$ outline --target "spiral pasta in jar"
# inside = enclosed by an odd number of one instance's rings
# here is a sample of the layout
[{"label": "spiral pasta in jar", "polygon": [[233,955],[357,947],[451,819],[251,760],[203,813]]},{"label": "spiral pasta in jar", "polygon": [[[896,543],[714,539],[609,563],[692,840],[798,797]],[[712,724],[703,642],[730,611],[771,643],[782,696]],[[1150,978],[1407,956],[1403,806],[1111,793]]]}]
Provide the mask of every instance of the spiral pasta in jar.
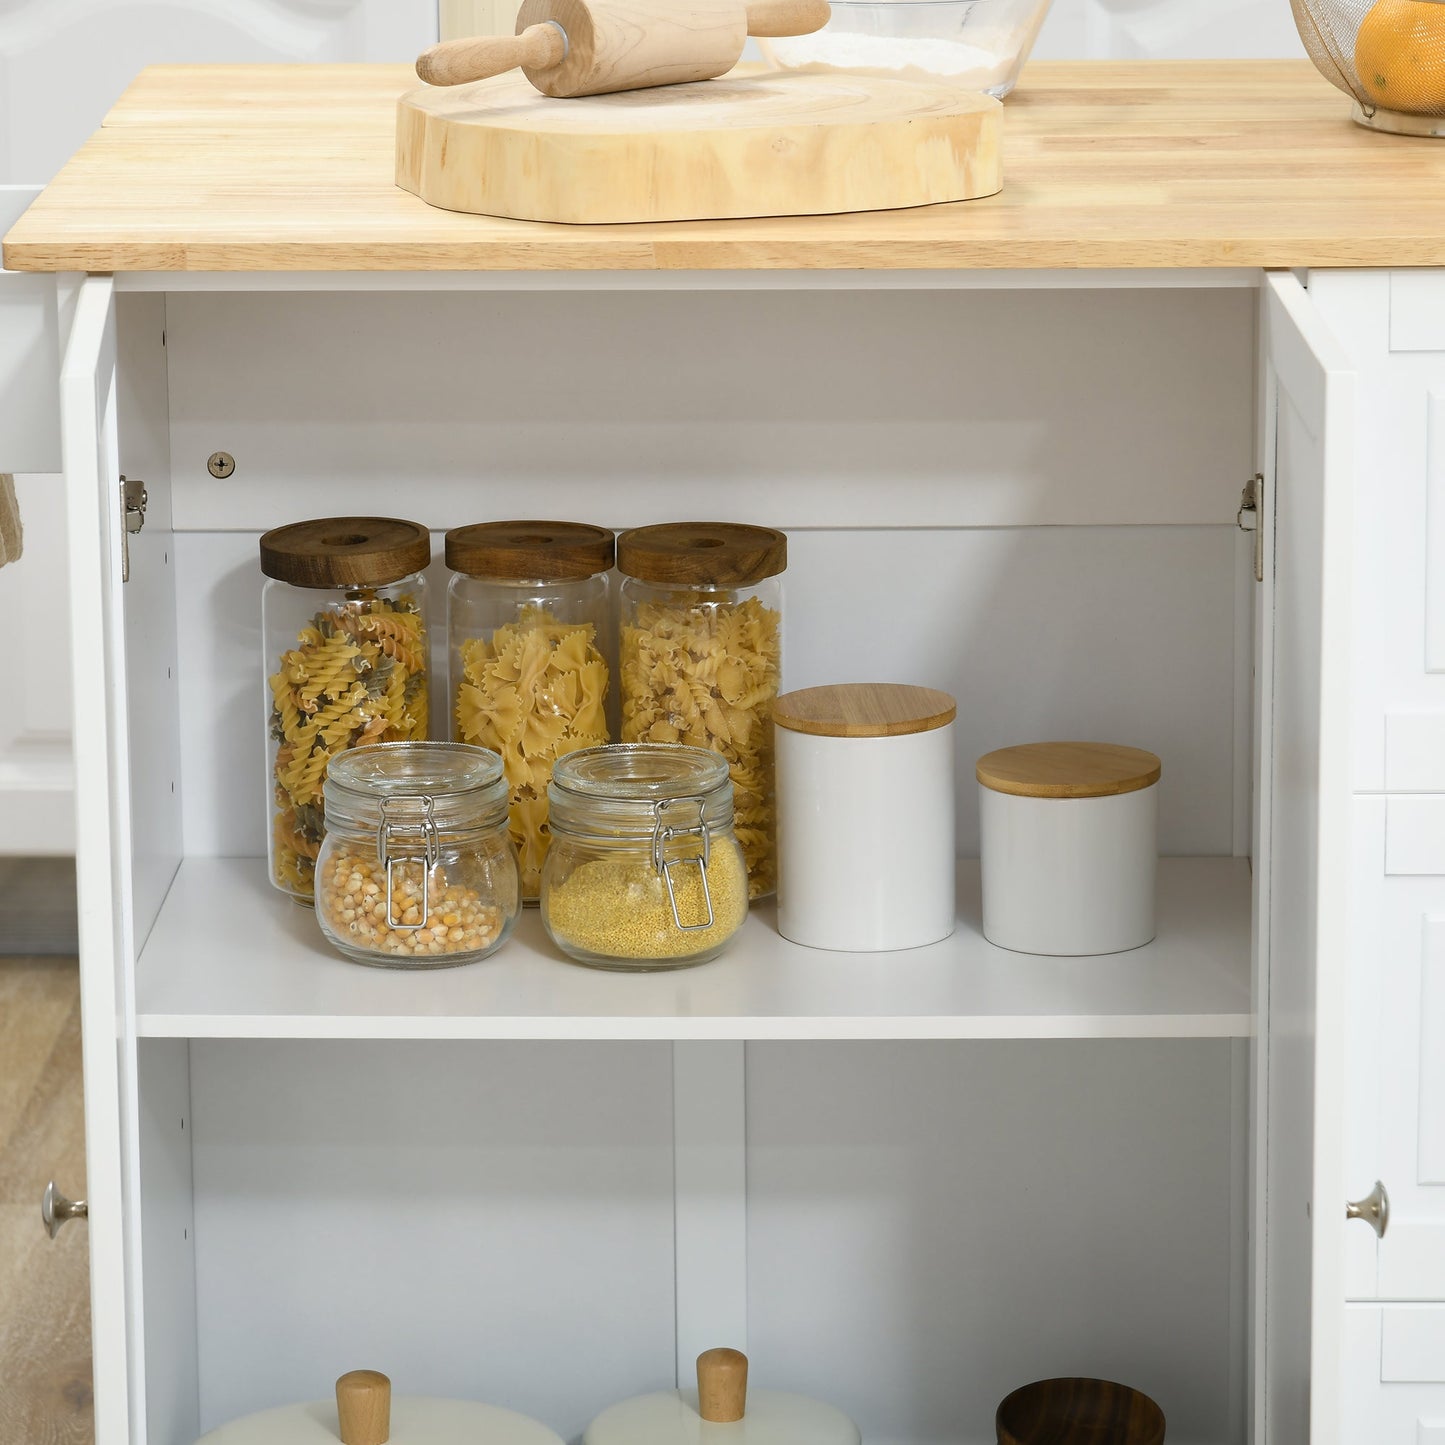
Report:
[{"label": "spiral pasta in jar", "polygon": [[557,761],[550,789],[552,840],[542,875],[541,912],[545,931],[561,950],[577,962],[618,970],[647,971],[691,966],[715,958],[744,924],[748,910],[747,870],[733,826],[732,789],[725,760],[709,750],[673,745],[613,745],[574,753]]},{"label": "spiral pasta in jar", "polygon": [[726,523],[683,523],[644,527],[625,532],[618,540],[618,567],[624,578],[621,588],[620,692],[622,742],[678,743],[707,748],[727,759],[733,789],[736,834],[747,863],[750,898],[762,898],[775,891],[775,800],[772,707],[781,683],[781,575],[786,567],[786,536],[774,529]]},{"label": "spiral pasta in jar", "polygon": [[316,862],[326,833],[324,786],[331,762],[349,749],[377,743],[424,740],[428,734],[429,660],[423,571],[430,560],[430,532],[415,522],[375,517],[340,517],[296,523],[267,532],[260,540],[261,569],[268,579],[263,594],[263,631],[266,660],[268,852],[271,882],[300,902],[312,902]]},{"label": "spiral pasta in jar", "polygon": [[448,531],[445,557],[453,575],[447,590],[452,738],[493,749],[501,756],[510,788],[510,830],[520,858],[523,902],[536,903],[550,835],[547,791],[555,761],[568,753],[611,741],[606,713],[611,635],[608,578],[615,551],[612,531],[580,523],[521,521],[478,524]]},{"label": "spiral pasta in jar", "polygon": [[355,749],[333,762],[325,787],[327,833],[315,870],[315,902],[322,933],[344,956],[359,963],[398,968],[436,968],[477,961],[495,951],[509,935],[520,910],[517,862],[507,831],[507,786],[499,756],[488,750],[457,744],[421,742],[374,745]]}]

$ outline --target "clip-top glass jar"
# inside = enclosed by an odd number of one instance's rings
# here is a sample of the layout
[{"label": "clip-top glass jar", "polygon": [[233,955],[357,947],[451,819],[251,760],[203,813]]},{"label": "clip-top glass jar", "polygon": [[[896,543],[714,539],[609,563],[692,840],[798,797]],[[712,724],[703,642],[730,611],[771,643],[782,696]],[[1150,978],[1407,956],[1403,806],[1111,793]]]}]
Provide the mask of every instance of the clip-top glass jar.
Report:
[{"label": "clip-top glass jar", "polygon": [[500,757],[488,750],[457,743],[388,743],[356,749],[333,761],[325,786],[327,832],[316,867],[315,903],[323,933],[347,958],[366,964],[419,969],[475,962],[493,952],[510,934],[520,908],[517,862],[507,831],[508,790]]},{"label": "clip-top glass jar", "polygon": [[781,678],[781,574],[786,568],[786,536],[773,529],[726,523],[683,523],[635,528],[618,538],[617,561],[622,574],[621,663],[622,742],[685,743],[709,748],[727,759],[734,790],[737,835],[747,861],[751,898],[770,896],[776,887],[774,750],[771,715]]},{"label": "clip-top glass jar", "polygon": [[312,902],[315,863],[325,832],[323,789],[329,763],[346,749],[376,743],[427,738],[429,654],[425,622],[425,568],[431,559],[429,530],[410,521],[370,517],[339,517],[297,523],[269,531],[259,539],[261,567],[268,579],[263,594],[263,629],[266,664],[270,876],[276,886],[301,902]]},{"label": "clip-top glass jar", "polygon": [[614,561],[614,533],[581,523],[517,521],[476,524],[446,533],[446,562],[454,573],[448,590],[448,614],[452,737],[499,752],[511,787],[511,835],[518,849],[524,902],[536,903],[549,839],[547,789],[557,757],[611,741],[605,710],[609,671],[606,655],[611,634],[608,577]]},{"label": "clip-top glass jar", "polygon": [[623,970],[656,970],[694,965],[714,958],[745,923],[748,907],[746,866],[733,824],[733,792],[725,760],[707,750],[679,745],[614,745],[572,753],[556,762],[550,791],[552,842],[543,871],[541,905],[544,927],[558,948],[582,963]]}]

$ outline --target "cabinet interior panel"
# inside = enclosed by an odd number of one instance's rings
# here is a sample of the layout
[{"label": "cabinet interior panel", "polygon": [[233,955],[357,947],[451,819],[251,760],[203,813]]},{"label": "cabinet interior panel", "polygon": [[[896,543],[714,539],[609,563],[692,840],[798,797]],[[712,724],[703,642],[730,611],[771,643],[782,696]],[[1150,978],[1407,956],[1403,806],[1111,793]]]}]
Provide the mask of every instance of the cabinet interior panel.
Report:
[{"label": "cabinet interior panel", "polygon": [[961,1048],[940,1044],[757,1043],[748,1046],[749,1343],[761,1379],[831,1400],[856,1418],[866,1441],[991,1442],[994,1407],[1006,1393],[1031,1379],[1071,1373],[1126,1380],[1157,1398],[1180,1445],[1236,1439],[1237,1370],[1245,1347],[1232,1328],[1232,1301],[1243,1286],[1243,1261],[1231,1242],[1232,1214],[1243,1205],[1239,1179],[1232,1178],[1231,1132],[1248,1126],[1232,1113],[1230,1046],[1218,1042],[1108,1044],[989,1042]]},{"label": "cabinet interior panel", "polygon": [[[959,700],[956,765],[958,846],[964,857],[978,854],[977,756],[997,746],[1052,737],[1101,738],[1148,747],[1163,757],[1159,844],[1166,855],[1228,854],[1233,850],[1235,770],[1249,761],[1235,757],[1236,537],[1231,526],[799,531],[791,534],[784,611],[784,687],[857,680],[919,683],[947,690]],[[188,856],[243,856],[265,851],[265,696],[256,536],[250,532],[178,533],[180,716],[185,851]],[[450,717],[445,688],[445,567],[435,562],[431,574],[434,727]],[[474,499],[454,522],[490,514]],[[674,503],[682,512],[700,505],[691,493]],[[292,500],[292,516],[315,509]],[[410,510],[395,494],[392,510]]]},{"label": "cabinet interior panel", "polygon": [[[177,524],[182,530],[261,529],[295,519],[310,498],[329,509],[388,514],[400,505],[434,528],[516,511],[519,497],[544,496],[552,514],[627,526],[699,515],[786,526],[1233,523],[1240,483],[1252,470],[1254,299],[1247,290],[1059,292],[722,293],[174,294],[167,299],[171,434],[178,485]],[[219,484],[206,473],[206,457],[221,448],[236,457],[235,476]]]},{"label": "cabinet interior panel", "polygon": [[254,1409],[324,1396],[328,1382],[352,1367],[383,1367],[399,1392],[483,1399],[542,1418],[566,1439],[576,1438],[600,1405],[620,1396],[672,1386],[675,1373],[671,1055],[667,1045],[311,1044],[211,1041],[191,1045],[200,1416],[203,1431]]}]

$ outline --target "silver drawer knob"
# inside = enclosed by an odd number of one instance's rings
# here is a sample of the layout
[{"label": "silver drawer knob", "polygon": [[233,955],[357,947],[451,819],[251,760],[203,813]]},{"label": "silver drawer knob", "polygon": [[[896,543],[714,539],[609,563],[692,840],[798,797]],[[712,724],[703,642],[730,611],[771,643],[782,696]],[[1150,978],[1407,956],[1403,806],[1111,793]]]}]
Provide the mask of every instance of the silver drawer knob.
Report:
[{"label": "silver drawer knob", "polygon": [[1379,1238],[1383,1238],[1388,1227],[1390,1212],[1389,1195],[1383,1183],[1377,1181],[1372,1192],[1360,1201],[1346,1203],[1346,1219],[1351,1220],[1360,1219],[1369,1224]]},{"label": "silver drawer knob", "polygon": [[41,1213],[43,1221],[51,1239],[55,1238],[63,1225],[71,1219],[88,1217],[88,1206],[85,1200],[72,1201],[59,1192],[53,1180],[48,1183],[43,1196]]}]

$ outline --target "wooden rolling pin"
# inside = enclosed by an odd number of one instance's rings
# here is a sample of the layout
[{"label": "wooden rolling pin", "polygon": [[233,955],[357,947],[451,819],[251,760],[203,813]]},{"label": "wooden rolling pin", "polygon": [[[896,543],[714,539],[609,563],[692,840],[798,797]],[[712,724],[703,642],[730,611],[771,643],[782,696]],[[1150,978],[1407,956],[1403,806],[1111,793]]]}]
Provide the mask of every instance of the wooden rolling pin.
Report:
[{"label": "wooden rolling pin", "polygon": [[417,60],[417,75],[430,85],[450,86],[492,77],[520,66],[536,89],[551,97],[577,97],[711,79],[729,71],[739,61],[748,35],[770,37],[809,34],[825,26],[831,14],[828,0],[629,0],[523,0],[515,36],[479,36],[444,42],[425,51]]}]

